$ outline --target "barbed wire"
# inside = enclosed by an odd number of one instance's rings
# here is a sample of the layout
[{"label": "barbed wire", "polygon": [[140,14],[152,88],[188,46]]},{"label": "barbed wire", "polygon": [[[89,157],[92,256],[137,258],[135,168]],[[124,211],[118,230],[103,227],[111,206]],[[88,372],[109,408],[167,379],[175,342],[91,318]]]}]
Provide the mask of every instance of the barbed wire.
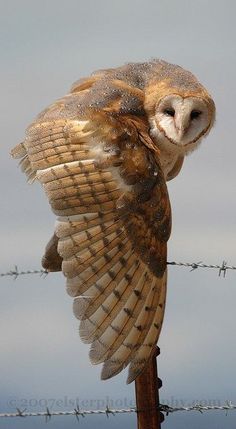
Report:
[{"label": "barbed wire", "polygon": [[[218,274],[220,277],[222,273],[224,278],[226,275],[227,270],[236,270],[236,266],[228,265],[227,266],[227,262],[223,260],[222,264],[221,265],[211,264],[206,264],[201,261],[199,262],[194,262],[190,263],[186,262],[181,262],[169,261],[168,260],[167,265],[183,267],[187,267],[191,268],[191,272],[197,269],[198,268],[217,269],[218,270]],[[26,275],[30,275],[39,274],[39,275],[44,277],[48,275],[49,273],[47,270],[43,269],[31,269],[23,271],[19,270],[17,265],[15,265],[14,269],[11,270],[7,272],[0,273],[0,277],[12,277],[16,280],[19,276]]]},{"label": "barbed wire", "polygon": [[167,265],[170,265],[184,267],[191,267],[191,270],[189,271],[193,271],[197,269],[198,268],[202,268],[217,269],[219,272],[218,276],[219,275],[220,277],[223,272],[223,277],[227,276],[226,275],[227,270],[236,270],[236,266],[228,265],[227,264],[227,263],[224,259],[221,265],[210,264],[206,264],[201,261],[196,263],[195,262],[191,263],[183,262],[167,262]]},{"label": "barbed wire", "polygon": [[167,406],[169,405],[160,404],[159,409],[160,411],[165,412],[167,416],[168,414],[180,411],[187,411],[185,412],[194,411],[198,411],[202,413],[202,412],[207,411],[217,411],[215,410],[221,411],[225,411],[236,410],[236,405],[231,401],[227,401],[226,400],[225,405],[205,405],[201,404],[201,403],[190,406],[175,407]]},{"label": "barbed wire", "polygon": [[[21,410],[16,407],[16,412],[4,413],[0,413],[0,418],[17,417],[44,417],[49,420],[53,416],[75,416],[78,420],[79,416],[84,418],[88,415],[106,415],[107,418],[111,415],[126,413],[138,413],[144,410],[138,410],[134,407],[132,408],[116,409],[112,409],[107,406],[105,409],[91,410],[80,410],[79,406],[78,406],[72,410],[66,411],[55,411],[51,410],[47,407],[45,411],[32,412],[25,410],[27,409]],[[182,411],[188,412],[193,411],[197,411],[202,413],[205,411],[226,411],[236,410],[236,405],[230,401],[226,401],[225,405],[208,405],[196,404],[191,406],[181,407],[172,407],[168,405],[160,404],[158,408],[160,412],[164,412],[167,416],[172,413]]]},{"label": "barbed wire", "polygon": [[41,276],[46,276],[50,273],[46,270],[42,269],[35,269],[23,271],[19,271],[18,267],[19,266],[15,265],[14,269],[4,273],[0,273],[0,277],[5,277],[10,276],[15,278],[13,279],[16,279],[20,276],[25,275],[29,275],[38,274]]},{"label": "barbed wire", "polygon": [[[0,413],[0,418],[17,417],[45,417],[48,421],[53,416],[74,416],[78,419],[81,417],[85,417],[88,415],[106,415],[106,417],[117,414],[126,413],[137,413],[142,410],[137,410],[136,408],[112,409],[107,406],[105,409],[95,410],[80,410],[79,405],[71,411],[57,411],[51,410],[47,407],[45,411],[32,412],[25,409],[16,408],[16,412],[6,412]],[[164,412],[167,416],[172,413],[182,411],[188,412],[191,411],[196,411],[200,412],[217,410],[220,411],[227,411],[236,410],[236,405],[230,401],[226,401],[225,405],[207,405],[197,404],[190,406],[174,407],[164,404],[160,404],[158,408],[160,412]],[[221,265],[206,264],[201,261],[196,263],[168,261],[167,264],[172,266],[187,267],[191,268],[191,272],[199,268],[216,269],[218,270],[218,275],[225,277],[227,270],[236,270],[236,266],[228,265],[226,261],[223,261]],[[21,272],[16,264],[14,269],[4,273],[0,273],[0,277],[5,277],[9,276],[14,278],[16,280],[19,276],[26,275],[32,275],[37,274],[44,277],[50,273],[46,270],[42,269],[33,269],[22,271]]]},{"label": "barbed wire", "polygon": [[84,418],[88,415],[97,415],[101,414],[105,415],[109,418],[109,415],[114,415],[120,413],[127,413],[136,412],[136,408],[118,409],[111,409],[107,406],[105,409],[95,410],[80,410],[79,406],[78,406],[72,410],[66,411],[50,411],[48,406],[45,411],[33,412],[29,412],[25,409],[21,410],[17,407],[15,413],[0,413],[0,418],[9,417],[43,417],[50,418],[53,416],[76,416],[77,418],[80,416]]}]

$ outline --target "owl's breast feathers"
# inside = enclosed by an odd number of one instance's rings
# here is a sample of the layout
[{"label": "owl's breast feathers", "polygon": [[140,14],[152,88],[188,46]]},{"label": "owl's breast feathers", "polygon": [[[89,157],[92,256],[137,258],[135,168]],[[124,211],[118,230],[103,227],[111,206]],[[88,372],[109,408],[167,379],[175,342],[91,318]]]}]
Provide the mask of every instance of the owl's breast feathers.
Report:
[{"label": "owl's breast feathers", "polygon": [[[103,71],[76,84],[70,94],[59,100],[39,115],[35,122],[28,128],[25,141],[12,150],[12,156],[22,158],[21,165],[31,182],[36,178],[42,183],[54,213],[58,216],[54,238],[47,249],[48,259],[46,263],[48,270],[58,269],[62,260],[62,269],[67,279],[67,291],[75,298],[74,313],[81,320],[80,335],[84,342],[92,343],[90,357],[93,363],[103,362],[102,379],[112,377],[130,363],[128,382],[132,381],[142,371],[151,355],[160,333],[165,308],[167,243],[171,228],[171,212],[167,189],[159,159],[159,152],[149,135],[149,126],[144,108],[144,82],[127,73],[126,79],[120,79],[118,74],[113,78],[110,71]],[[55,246],[60,257],[54,257]]]}]

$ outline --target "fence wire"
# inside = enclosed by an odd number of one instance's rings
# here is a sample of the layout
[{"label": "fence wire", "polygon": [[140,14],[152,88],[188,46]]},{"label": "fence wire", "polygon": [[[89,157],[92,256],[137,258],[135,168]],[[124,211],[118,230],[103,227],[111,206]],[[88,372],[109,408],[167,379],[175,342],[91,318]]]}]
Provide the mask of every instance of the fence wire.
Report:
[{"label": "fence wire", "polygon": [[[105,415],[106,417],[113,416],[124,413],[137,413],[142,410],[137,410],[136,408],[112,409],[107,406],[105,409],[95,410],[82,410],[78,407],[68,411],[57,411],[46,409],[45,411],[31,412],[25,409],[21,410],[17,407],[15,412],[8,412],[0,413],[0,418],[33,417],[45,417],[48,421],[53,416],[75,416],[78,420],[80,417],[84,418],[89,415]],[[236,405],[230,401],[226,401],[225,405],[208,405],[210,406],[199,404],[187,407],[172,407],[161,403],[158,408],[160,412],[163,412],[167,415],[175,412],[186,411],[184,412],[197,411],[202,413],[206,411],[229,411],[236,410]],[[189,263],[187,262],[182,262],[168,261],[167,265],[182,267],[188,267],[193,271],[199,268],[212,269],[218,270],[218,275],[225,277],[228,270],[236,270],[236,266],[228,265],[224,259],[221,265],[213,264],[206,264],[201,261]],[[21,271],[16,264],[13,270],[6,272],[0,273],[0,277],[12,277],[16,280],[19,276],[28,275],[39,275],[42,277],[48,276],[49,272],[43,269],[33,269]]]},{"label": "fence wire", "polygon": [[[46,420],[51,418],[53,416],[74,416],[78,419],[80,417],[84,418],[89,415],[105,415],[106,417],[113,416],[116,414],[133,413],[138,413],[144,410],[137,410],[136,408],[112,409],[107,406],[105,409],[95,410],[80,410],[79,406],[69,411],[53,411],[48,408],[44,411],[34,412],[30,412],[25,409],[23,411],[16,407],[16,412],[8,413],[0,413],[0,418],[19,417],[45,417]],[[172,407],[167,405],[161,404],[158,408],[160,412],[164,412],[167,416],[172,413],[182,411],[188,412],[193,411],[197,411],[202,413],[206,411],[229,411],[236,410],[236,405],[230,401],[226,401],[225,405],[219,406],[215,405],[213,406],[209,406],[198,404],[192,406],[186,407]]]},{"label": "fence wire", "polygon": [[[191,272],[199,268],[216,269],[218,270],[218,274],[220,277],[222,273],[224,278],[226,275],[227,270],[236,270],[236,266],[231,265],[227,265],[227,262],[223,260],[222,264],[221,265],[211,264],[206,264],[201,261],[199,262],[194,262],[190,263],[186,262],[181,262],[169,261],[168,260],[167,265],[182,267],[186,267],[191,268]],[[26,275],[32,275],[37,274],[43,277],[47,276],[50,273],[46,270],[42,269],[31,269],[23,271],[19,270],[18,265],[15,265],[13,269],[7,272],[0,273],[0,277],[12,277],[16,280],[19,276]]]}]

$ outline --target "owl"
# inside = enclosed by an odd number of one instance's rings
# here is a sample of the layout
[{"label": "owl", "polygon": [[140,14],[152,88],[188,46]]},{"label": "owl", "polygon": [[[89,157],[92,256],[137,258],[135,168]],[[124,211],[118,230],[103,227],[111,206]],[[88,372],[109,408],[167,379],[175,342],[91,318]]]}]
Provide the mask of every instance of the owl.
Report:
[{"label": "owl", "polygon": [[48,244],[42,262],[44,268],[49,271],[62,271],[67,279],[67,291],[74,299],[73,310],[80,323],[79,333],[83,342],[91,344],[90,359],[93,364],[103,363],[101,378],[107,379],[119,373],[129,364],[127,384],[131,382],[142,372],[152,355],[160,334],[165,307],[167,275],[167,243],[171,230],[171,210],[166,182],[178,175],[182,167],[185,156],[195,150],[213,126],[215,115],[215,105],[207,91],[189,71],[161,60],[154,60],[143,63],[132,63],[116,68],[97,71],[89,77],[81,79],[72,86],[70,93],[45,109],[27,129],[25,140],[12,150],[12,157],[21,159],[20,164],[30,183],[37,179],[42,184],[53,211],[57,217],[54,234]]}]

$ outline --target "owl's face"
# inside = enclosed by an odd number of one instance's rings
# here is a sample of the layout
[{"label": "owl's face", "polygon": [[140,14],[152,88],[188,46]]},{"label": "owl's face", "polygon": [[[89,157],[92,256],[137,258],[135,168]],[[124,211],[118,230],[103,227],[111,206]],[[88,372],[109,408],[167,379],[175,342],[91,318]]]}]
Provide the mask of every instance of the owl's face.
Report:
[{"label": "owl's face", "polygon": [[162,98],[156,106],[155,112],[152,121],[152,133],[160,143],[165,141],[171,145],[175,145],[176,149],[183,153],[187,153],[195,148],[199,142],[202,136],[206,134],[210,128],[212,120],[212,115],[206,102],[201,97],[191,96],[184,97],[175,94],[171,94]]}]

